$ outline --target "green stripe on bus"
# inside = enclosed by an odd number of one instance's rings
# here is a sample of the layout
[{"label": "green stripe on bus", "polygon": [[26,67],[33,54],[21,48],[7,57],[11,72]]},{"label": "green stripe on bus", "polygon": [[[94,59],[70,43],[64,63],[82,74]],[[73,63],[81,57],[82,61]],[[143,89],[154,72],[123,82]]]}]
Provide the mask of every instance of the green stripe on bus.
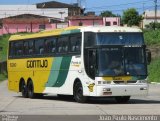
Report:
[{"label": "green stripe on bus", "polygon": [[54,86],[54,85],[56,82],[58,78],[60,66],[61,66],[62,58],[63,57],[55,57],[53,60],[52,66],[48,81],[46,85],[46,87],[50,87]]},{"label": "green stripe on bus", "polygon": [[73,57],[63,57],[60,70],[59,71],[59,75],[57,80],[54,86],[55,87],[60,87],[65,83],[68,73],[70,65],[71,59]]},{"label": "green stripe on bus", "polygon": [[74,30],[67,30],[61,33],[63,35],[64,34],[68,34],[79,33],[80,31],[80,29],[76,29]]}]

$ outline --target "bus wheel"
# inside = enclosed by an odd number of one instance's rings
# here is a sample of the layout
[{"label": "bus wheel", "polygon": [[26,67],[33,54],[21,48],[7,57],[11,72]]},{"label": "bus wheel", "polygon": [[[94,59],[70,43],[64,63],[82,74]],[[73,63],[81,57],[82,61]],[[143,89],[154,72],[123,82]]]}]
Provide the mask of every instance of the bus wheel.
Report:
[{"label": "bus wheel", "polygon": [[77,82],[74,87],[74,98],[77,102],[81,103],[85,103],[87,101],[87,97],[85,96],[83,96],[83,88],[81,82]]},{"label": "bus wheel", "polygon": [[23,97],[27,98],[28,97],[27,86],[26,86],[24,81],[22,81],[20,85],[20,90],[22,94]]},{"label": "bus wheel", "polygon": [[130,100],[130,96],[118,96],[116,97],[115,98],[116,102],[119,103],[126,103]]},{"label": "bus wheel", "polygon": [[28,86],[27,84],[28,90],[28,97],[32,99],[35,98],[34,87],[32,81],[29,81]]}]

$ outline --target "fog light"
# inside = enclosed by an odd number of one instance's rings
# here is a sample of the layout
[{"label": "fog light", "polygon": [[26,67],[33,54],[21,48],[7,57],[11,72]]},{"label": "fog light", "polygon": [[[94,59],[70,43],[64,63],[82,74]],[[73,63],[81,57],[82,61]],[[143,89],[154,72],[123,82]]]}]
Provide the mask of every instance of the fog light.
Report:
[{"label": "fog light", "polygon": [[147,90],[147,88],[146,87],[142,88],[144,87],[140,88],[140,90]]}]

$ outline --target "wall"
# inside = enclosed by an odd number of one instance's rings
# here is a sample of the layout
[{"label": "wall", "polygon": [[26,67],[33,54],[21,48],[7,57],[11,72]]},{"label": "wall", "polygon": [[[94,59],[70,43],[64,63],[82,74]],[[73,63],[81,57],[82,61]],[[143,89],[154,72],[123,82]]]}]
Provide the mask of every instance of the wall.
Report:
[{"label": "wall", "polygon": [[[41,9],[36,7],[36,5],[0,5],[0,18],[4,18],[8,17],[15,16],[23,14],[33,14],[43,16],[58,18],[62,18],[63,19],[68,16],[68,8],[47,8],[43,9],[45,8]],[[60,12],[64,12],[62,16],[60,13]]]},{"label": "wall", "polygon": [[84,19],[78,20],[69,20],[69,26],[75,26],[79,25],[80,22],[84,23],[83,24],[83,26],[94,25],[104,25],[105,27],[106,23],[106,22],[110,22],[110,26],[114,26],[114,24],[112,23],[117,22],[117,25],[115,26],[120,26],[120,18],[118,17],[103,17],[103,19],[95,20],[82,20]]},{"label": "wall", "polygon": [[[105,27],[106,23],[106,22],[110,22],[110,26],[120,26],[120,18],[118,17],[103,17],[103,24]],[[114,25],[113,22],[117,22],[117,25]]]},{"label": "wall", "polygon": [[82,22],[83,24],[83,26],[87,26],[96,25],[103,25],[103,21],[101,20],[69,20],[69,26],[79,26],[79,23]]},{"label": "wall", "polygon": [[[11,33],[24,32],[31,32],[31,24],[3,24],[3,28],[1,29],[0,30],[0,35]],[[42,24],[32,24],[32,32],[39,32],[40,31],[39,26],[40,25]],[[56,28],[56,24],[45,24],[46,26],[46,30],[55,29]]]},{"label": "wall", "polygon": [[[147,28],[144,26],[147,25],[155,21],[155,19],[144,19],[143,22],[143,28]],[[157,19],[157,22],[160,23],[160,19]]]},{"label": "wall", "polygon": [[0,29],[0,36],[4,35],[3,34],[2,30],[3,31],[4,30]]},{"label": "wall", "polygon": [[[111,26],[113,26],[113,22],[117,22],[117,25],[120,26],[120,18],[118,17],[106,17],[106,18],[104,17],[103,19],[93,20],[82,20],[84,19],[78,20],[69,20],[69,26],[79,26],[79,23],[82,22],[83,24],[83,26],[87,26],[100,25],[104,25],[105,27],[106,22],[110,22],[111,24]],[[1,29],[0,30],[0,35],[10,33],[25,32],[31,32],[31,24],[3,24],[3,28]],[[55,29],[56,27],[60,28],[62,26],[66,27],[68,26],[66,22],[65,25],[61,25],[51,24],[47,23],[49,24],[46,24],[46,30]],[[32,32],[36,32],[40,31],[39,26],[41,24],[32,24]]]}]

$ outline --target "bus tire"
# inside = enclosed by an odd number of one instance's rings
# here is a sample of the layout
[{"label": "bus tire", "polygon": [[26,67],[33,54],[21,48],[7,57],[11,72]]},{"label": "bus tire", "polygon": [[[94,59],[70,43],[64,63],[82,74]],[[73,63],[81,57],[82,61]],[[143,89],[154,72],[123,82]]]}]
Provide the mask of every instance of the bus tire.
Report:
[{"label": "bus tire", "polygon": [[115,98],[116,102],[119,103],[126,103],[130,100],[130,96],[118,96],[116,97]]},{"label": "bus tire", "polygon": [[83,88],[81,82],[77,81],[79,82],[76,82],[75,86],[74,84],[74,92],[73,90],[74,99],[79,103],[85,103],[87,101],[87,97],[85,96],[83,96]]},{"label": "bus tire", "polygon": [[24,81],[21,81],[20,86],[20,91],[22,95],[22,97],[27,98],[28,98],[28,95],[27,86],[26,86]]},{"label": "bus tire", "polygon": [[36,95],[34,92],[34,86],[32,81],[29,81],[27,85],[28,91],[28,97],[32,99],[33,99],[37,96]]}]

